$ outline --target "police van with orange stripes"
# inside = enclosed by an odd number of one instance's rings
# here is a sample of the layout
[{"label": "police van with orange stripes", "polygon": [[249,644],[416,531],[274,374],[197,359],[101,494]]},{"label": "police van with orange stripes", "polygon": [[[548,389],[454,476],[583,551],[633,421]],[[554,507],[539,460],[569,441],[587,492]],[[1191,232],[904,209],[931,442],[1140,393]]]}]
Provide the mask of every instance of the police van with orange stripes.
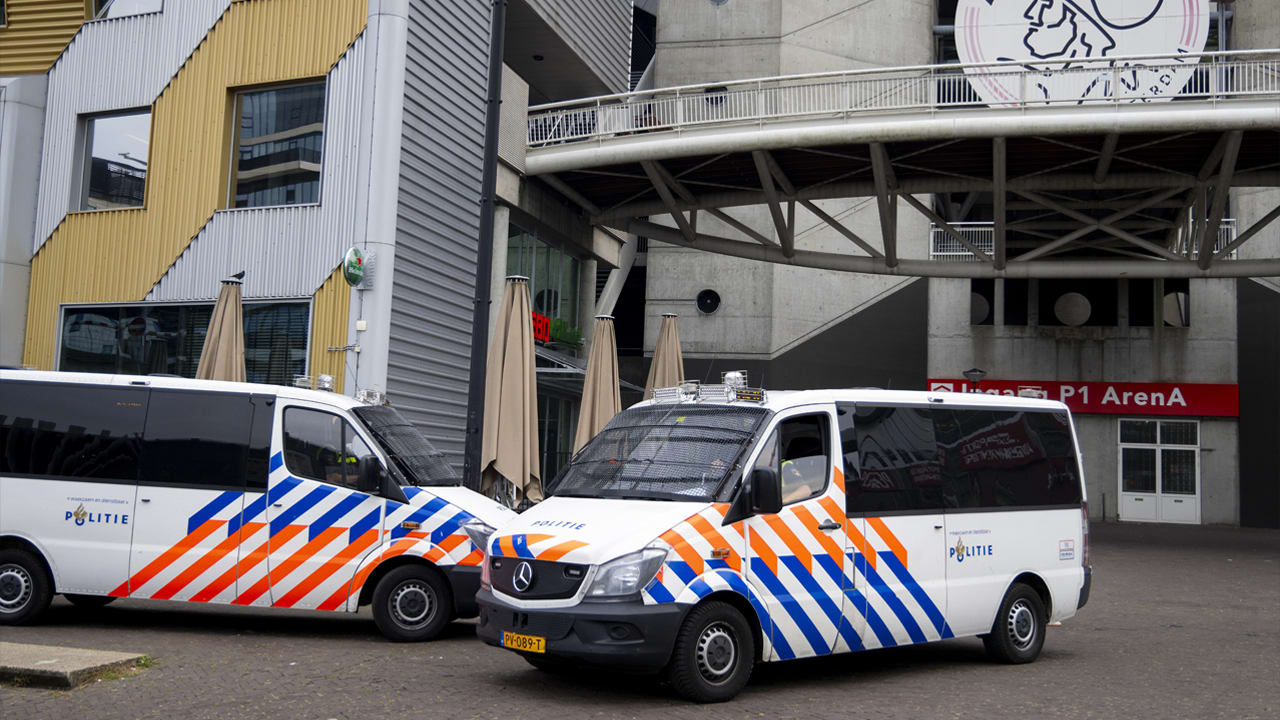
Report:
[{"label": "police van with orange stripes", "polygon": [[377,625],[390,640],[430,640],[453,618],[474,616],[483,554],[461,527],[469,521],[502,524],[515,513],[462,486],[442,455],[393,408],[332,393],[287,387],[171,378],[0,370],[0,625],[34,621],[58,592],[76,605],[100,606],[122,597],[354,612],[370,602]]},{"label": "police van with orange stripes", "polygon": [[1038,657],[1048,625],[1073,617],[1089,595],[1088,525],[1080,457],[1070,413],[1062,403],[1036,399],[867,389],[770,392],[746,387],[743,373],[729,373],[724,384],[659,389],[652,400],[620,412],[548,485],[549,499],[500,526],[466,525],[476,542],[485,546],[478,633],[486,643],[515,651],[540,670],[590,665],[665,672],[676,692],[695,701],[727,701],[745,686],[755,664],[977,635],[1000,662],[1025,663]]}]

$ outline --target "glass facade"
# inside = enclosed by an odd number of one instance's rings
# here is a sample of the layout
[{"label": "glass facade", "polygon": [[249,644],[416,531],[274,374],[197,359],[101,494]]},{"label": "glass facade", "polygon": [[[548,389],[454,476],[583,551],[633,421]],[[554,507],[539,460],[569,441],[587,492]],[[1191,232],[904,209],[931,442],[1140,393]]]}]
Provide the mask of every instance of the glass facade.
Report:
[{"label": "glass facade", "polygon": [[323,151],[325,84],[321,82],[240,93],[237,104],[239,118],[235,175],[233,179],[233,205],[239,208],[319,203],[320,174]]},{"label": "glass facade", "polygon": [[163,0],[95,0],[95,19],[101,19],[114,18],[140,14],[160,12],[163,8]]},{"label": "glass facade", "polygon": [[[533,233],[512,225],[510,229],[506,274],[528,276],[532,311],[544,315],[553,321],[562,320],[568,328],[578,328],[579,284],[580,263],[579,259],[542,240]],[[581,348],[576,344],[553,340],[552,345],[558,350],[575,354]]]},{"label": "glass facade", "polygon": [[[213,308],[212,304],[193,305],[136,305],[73,307],[64,308],[59,354],[59,370],[66,371],[129,374],[167,374],[191,378],[195,376]],[[309,306],[306,302],[246,303],[243,308],[245,340],[246,378],[250,382],[291,385],[293,376],[305,374],[309,331]]]},{"label": "glass facade", "polygon": [[85,188],[79,210],[95,210],[143,206],[147,170],[150,124],[150,112],[142,112],[91,118],[85,121],[87,158],[84,181]]}]

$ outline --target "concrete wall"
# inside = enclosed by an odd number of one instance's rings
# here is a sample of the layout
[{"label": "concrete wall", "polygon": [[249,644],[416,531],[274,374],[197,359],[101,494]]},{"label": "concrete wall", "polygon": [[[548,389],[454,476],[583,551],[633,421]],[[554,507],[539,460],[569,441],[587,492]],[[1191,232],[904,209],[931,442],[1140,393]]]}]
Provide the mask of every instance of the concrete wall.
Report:
[{"label": "concrete wall", "polygon": [[[827,0],[800,3],[777,0],[736,0],[720,5],[704,2],[664,3],[658,16],[655,82],[657,87],[864,67],[928,63],[932,58],[933,0]],[[760,263],[652,243],[649,250],[645,348],[652,351],[663,312],[679,313],[681,337],[687,358],[737,358],[767,361],[818,337],[904,286],[903,278],[851,274]],[[880,225],[876,202],[864,198],[820,202],[821,208],[874,245],[880,246]],[[849,253],[852,244],[803,208],[796,209],[796,247],[820,251]],[[899,252],[902,257],[927,257],[928,221],[903,203],[899,210]],[[766,236],[777,238],[767,207],[735,208],[728,212]],[[697,313],[693,300],[702,289],[712,289],[721,295],[722,307],[711,317]],[[699,231],[735,237],[741,234],[715,219],[699,214]],[[759,183],[755,176],[742,179],[745,184]],[[653,221],[670,223],[670,217],[656,216]]]},{"label": "concrete wall", "polygon": [[40,175],[40,153],[46,93],[46,75],[0,78],[0,365],[20,365],[22,361],[33,233],[38,179]]}]

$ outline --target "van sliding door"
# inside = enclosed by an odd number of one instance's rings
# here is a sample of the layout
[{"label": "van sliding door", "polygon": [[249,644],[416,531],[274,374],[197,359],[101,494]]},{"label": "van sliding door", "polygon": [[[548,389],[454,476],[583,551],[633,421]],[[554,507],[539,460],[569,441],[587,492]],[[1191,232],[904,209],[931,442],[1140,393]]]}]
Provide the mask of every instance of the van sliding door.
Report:
[{"label": "van sliding door", "polygon": [[153,389],[149,400],[127,592],[131,596],[157,599],[229,602],[235,597],[240,530],[253,416],[252,398],[246,394]]},{"label": "van sliding door", "polygon": [[847,427],[842,427],[846,458],[856,452],[858,468],[857,476],[846,478],[849,521],[860,536],[854,536],[854,593],[846,593],[846,614],[864,623],[863,646],[871,648],[908,644],[953,637],[947,618],[946,547],[939,458],[930,408],[860,403],[840,406],[841,412],[853,415],[852,439]]}]

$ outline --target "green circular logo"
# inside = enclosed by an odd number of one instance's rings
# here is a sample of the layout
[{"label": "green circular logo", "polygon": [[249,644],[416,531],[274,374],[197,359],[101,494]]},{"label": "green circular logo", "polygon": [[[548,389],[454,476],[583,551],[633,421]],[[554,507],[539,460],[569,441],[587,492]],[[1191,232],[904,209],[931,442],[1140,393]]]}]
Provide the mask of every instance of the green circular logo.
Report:
[{"label": "green circular logo", "polygon": [[365,273],[364,260],[362,254],[358,248],[352,247],[346,252],[343,262],[343,272],[346,282],[353,287],[359,285],[363,278]]}]

